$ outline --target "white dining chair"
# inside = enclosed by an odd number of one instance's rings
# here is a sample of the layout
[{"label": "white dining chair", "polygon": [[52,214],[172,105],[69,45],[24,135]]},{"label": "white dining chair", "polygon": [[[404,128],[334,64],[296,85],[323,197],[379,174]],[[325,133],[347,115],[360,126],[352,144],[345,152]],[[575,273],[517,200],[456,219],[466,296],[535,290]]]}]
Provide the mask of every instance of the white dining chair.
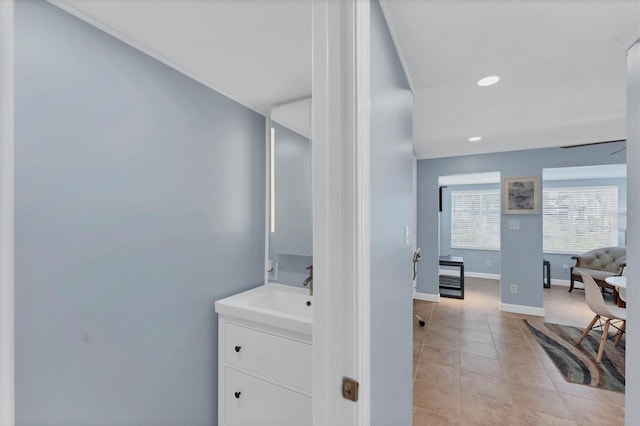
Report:
[{"label": "white dining chair", "polygon": [[[596,363],[600,363],[602,358],[606,341],[608,337],[609,326],[612,326],[618,330],[615,340],[615,346],[618,346],[626,327],[626,309],[614,306],[606,305],[599,287],[590,275],[581,272],[585,289],[586,300],[589,307],[596,315],[585,329],[583,333],[575,345],[580,345],[591,330],[599,327],[603,327],[599,348],[596,359]],[[622,322],[620,327],[613,323],[614,319]],[[597,321],[599,321],[599,325],[594,326]]]},{"label": "white dining chair", "polygon": [[626,289],[624,288],[619,288],[618,291],[618,297],[619,297],[621,301],[626,303]]}]

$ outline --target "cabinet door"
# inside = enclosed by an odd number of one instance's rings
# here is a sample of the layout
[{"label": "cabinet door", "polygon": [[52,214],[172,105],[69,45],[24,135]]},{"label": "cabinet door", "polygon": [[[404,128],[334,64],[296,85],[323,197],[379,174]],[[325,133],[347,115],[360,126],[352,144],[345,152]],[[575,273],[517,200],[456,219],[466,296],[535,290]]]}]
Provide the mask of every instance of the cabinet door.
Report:
[{"label": "cabinet door", "polygon": [[280,382],[286,385],[294,387],[310,394],[312,390],[312,345],[229,323],[227,322],[225,332],[225,362],[238,368],[260,376]]},{"label": "cabinet door", "polygon": [[264,381],[227,367],[225,371],[225,375],[224,416],[224,425],[248,425],[273,426],[290,425],[300,426],[312,424],[312,401],[309,397]]}]

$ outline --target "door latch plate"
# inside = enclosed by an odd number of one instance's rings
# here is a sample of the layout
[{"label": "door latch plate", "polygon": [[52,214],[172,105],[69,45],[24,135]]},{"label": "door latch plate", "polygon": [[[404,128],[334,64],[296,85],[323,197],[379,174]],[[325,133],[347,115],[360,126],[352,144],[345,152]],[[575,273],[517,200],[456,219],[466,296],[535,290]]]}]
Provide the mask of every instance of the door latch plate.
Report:
[{"label": "door latch plate", "polygon": [[355,402],[358,400],[359,382],[351,378],[347,377],[343,377],[342,386],[342,396],[346,399]]}]

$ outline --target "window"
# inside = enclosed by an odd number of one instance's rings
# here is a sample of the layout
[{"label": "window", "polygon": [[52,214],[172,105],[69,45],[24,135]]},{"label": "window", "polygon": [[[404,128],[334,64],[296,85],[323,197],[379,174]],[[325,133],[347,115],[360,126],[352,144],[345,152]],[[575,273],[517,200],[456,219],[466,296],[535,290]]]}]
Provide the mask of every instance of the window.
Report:
[{"label": "window", "polygon": [[577,254],[600,247],[613,246],[618,245],[618,186],[595,186],[593,187],[569,187],[543,188],[543,249],[545,253],[554,253]]},{"label": "window", "polygon": [[491,190],[451,191],[451,247],[461,249],[500,250],[500,198],[499,189]]}]

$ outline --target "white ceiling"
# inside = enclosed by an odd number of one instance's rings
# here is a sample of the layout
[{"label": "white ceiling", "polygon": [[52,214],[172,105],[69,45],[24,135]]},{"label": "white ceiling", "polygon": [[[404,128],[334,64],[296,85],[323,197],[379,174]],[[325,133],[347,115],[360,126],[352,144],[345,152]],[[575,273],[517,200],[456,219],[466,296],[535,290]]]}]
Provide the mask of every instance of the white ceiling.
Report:
[{"label": "white ceiling", "polygon": [[296,132],[304,136],[309,139],[311,139],[311,97],[279,105],[271,109],[270,115],[271,119]]},{"label": "white ceiling", "polygon": [[[640,1],[632,0],[380,0],[414,92],[414,149],[419,158],[427,158],[577,144],[625,138],[626,60],[624,48],[638,33],[640,25]],[[267,115],[274,106],[307,97],[311,94],[311,3],[307,0],[185,0],[176,1],[140,0],[51,0],[51,2],[258,112]],[[502,76],[498,85],[482,88],[475,85],[479,78],[492,74]],[[470,136],[483,136],[482,143],[468,143]]]},{"label": "white ceiling", "polygon": [[129,0],[124,1],[104,0],[50,0],[51,3],[65,10],[244,105],[266,116],[275,105],[311,96],[311,1],[291,0]]},{"label": "white ceiling", "polygon": [[[640,3],[636,0],[533,0],[522,1],[488,0],[445,1],[387,0],[382,3],[415,92],[414,143],[416,154],[421,158],[578,144],[625,138],[626,74],[626,45],[637,32],[640,22]],[[478,87],[477,80],[488,75],[500,75],[500,83],[489,87]],[[469,143],[468,137],[482,136],[482,143]]]}]

